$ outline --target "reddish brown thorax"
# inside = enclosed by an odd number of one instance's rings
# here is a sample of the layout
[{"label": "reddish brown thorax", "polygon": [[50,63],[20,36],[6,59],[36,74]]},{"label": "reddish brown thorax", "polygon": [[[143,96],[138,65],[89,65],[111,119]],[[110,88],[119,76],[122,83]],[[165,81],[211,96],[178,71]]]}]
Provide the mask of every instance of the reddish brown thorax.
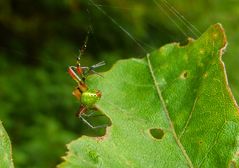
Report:
[{"label": "reddish brown thorax", "polygon": [[80,100],[82,93],[88,90],[88,88],[85,83],[81,82],[80,81],[78,85],[72,93],[78,100]]},{"label": "reddish brown thorax", "polygon": [[76,87],[76,88],[72,93],[79,101],[81,97],[81,93],[78,87]]},{"label": "reddish brown thorax", "polygon": [[78,87],[82,93],[83,92],[84,92],[88,90],[88,88],[86,84],[82,82],[80,82],[78,86]]}]

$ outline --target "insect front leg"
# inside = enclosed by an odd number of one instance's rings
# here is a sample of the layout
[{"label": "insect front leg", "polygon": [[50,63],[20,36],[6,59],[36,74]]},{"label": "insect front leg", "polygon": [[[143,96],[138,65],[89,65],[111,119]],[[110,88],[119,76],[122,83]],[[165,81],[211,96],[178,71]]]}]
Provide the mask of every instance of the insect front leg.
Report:
[{"label": "insect front leg", "polygon": [[101,114],[96,113],[99,111],[96,107],[91,107],[93,108],[90,108],[89,112],[81,114],[84,116],[89,117],[94,117],[105,116]]},{"label": "insect front leg", "polygon": [[94,115],[96,113],[93,111],[89,113],[86,113],[82,114],[83,116],[90,117]]},{"label": "insect front leg", "polygon": [[82,82],[82,79],[77,75],[75,71],[77,67],[73,66],[71,66],[68,68],[68,72],[69,74],[72,78],[73,79],[78,83]]},{"label": "insect front leg", "polygon": [[80,118],[81,118],[82,115],[86,113],[87,109],[87,108],[88,107],[81,105],[77,113],[76,114],[77,117]]},{"label": "insect front leg", "polygon": [[[83,106],[80,106],[79,110],[76,114],[77,117],[83,119],[81,120],[91,128],[94,129],[100,128],[104,128],[108,126],[107,124],[99,125],[95,126],[88,121],[85,117],[94,117],[95,111],[93,111],[89,114],[86,113],[88,109],[87,107],[82,105]],[[98,115],[96,116],[100,116],[102,115]],[[90,108],[93,109],[95,108]]]}]

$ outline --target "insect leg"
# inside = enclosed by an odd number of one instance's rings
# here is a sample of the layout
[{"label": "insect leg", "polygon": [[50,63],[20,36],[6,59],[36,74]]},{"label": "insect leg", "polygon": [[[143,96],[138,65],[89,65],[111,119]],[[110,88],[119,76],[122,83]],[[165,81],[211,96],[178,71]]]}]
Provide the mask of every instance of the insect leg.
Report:
[{"label": "insect leg", "polygon": [[82,82],[82,79],[75,73],[74,69],[76,69],[76,67],[72,66],[71,65],[68,69],[68,72],[73,79],[78,83]]},{"label": "insect leg", "polygon": [[79,119],[81,116],[82,115],[87,111],[87,107],[85,106],[83,106],[81,105],[77,113],[76,114],[76,115]]},{"label": "insect leg", "polygon": [[93,70],[94,69],[105,65],[105,61],[102,61],[89,67],[80,67],[84,70]]},{"label": "insect leg", "polygon": [[106,62],[102,61],[98,63],[89,67],[81,67],[83,70],[85,78],[92,72],[94,74],[96,74],[102,77],[103,77],[103,76],[99,74],[99,73],[94,70],[94,69],[105,65],[105,63]]},{"label": "insect leg", "polygon": [[91,66],[90,69],[94,69],[98,67],[103,66],[105,65],[105,61],[102,61],[96,64]]},{"label": "insect leg", "polygon": [[104,77],[102,75],[92,69],[91,71],[95,74],[99,76]]},{"label": "insect leg", "polygon": [[96,113],[93,111],[91,113],[87,114],[86,113],[82,114],[83,116],[90,117],[94,114]]},{"label": "insect leg", "polygon": [[99,74],[99,73],[94,70],[94,69],[105,65],[105,61],[102,61],[98,63],[94,65],[93,65],[89,68],[90,70],[88,71],[90,71],[102,77],[103,77],[103,76]]},{"label": "insect leg", "polygon": [[102,128],[104,128],[108,126],[109,125],[104,125],[94,126],[90,123],[81,115],[82,116],[79,116],[82,120],[84,122],[90,127],[93,129]]}]

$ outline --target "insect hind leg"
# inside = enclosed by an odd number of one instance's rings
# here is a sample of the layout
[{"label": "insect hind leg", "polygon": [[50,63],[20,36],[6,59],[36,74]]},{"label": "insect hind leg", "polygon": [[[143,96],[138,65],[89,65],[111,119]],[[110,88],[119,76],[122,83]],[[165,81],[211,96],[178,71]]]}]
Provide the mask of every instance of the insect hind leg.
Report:
[{"label": "insect hind leg", "polygon": [[102,128],[106,128],[108,125],[105,124],[103,125],[94,126],[81,115],[79,117],[81,118],[83,122],[87,124],[90,128],[95,129]]}]

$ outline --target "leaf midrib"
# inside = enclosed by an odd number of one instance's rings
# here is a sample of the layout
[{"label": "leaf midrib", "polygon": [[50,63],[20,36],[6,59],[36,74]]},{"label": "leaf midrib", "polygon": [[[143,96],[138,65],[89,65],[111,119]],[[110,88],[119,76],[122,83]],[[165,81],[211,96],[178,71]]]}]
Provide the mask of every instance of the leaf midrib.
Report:
[{"label": "leaf midrib", "polygon": [[163,97],[161,93],[161,91],[159,87],[159,85],[157,85],[156,77],[155,76],[150,60],[150,56],[149,54],[145,57],[147,57],[147,61],[149,68],[151,76],[152,76],[155,88],[156,88],[159,99],[161,102],[163,106],[163,109],[167,117],[170,127],[172,130],[173,136],[177,144],[182,152],[182,153],[187,161],[190,168],[193,168],[194,167],[191,160],[188,155],[186,151],[181,143],[179,138],[178,137],[174,128],[174,126],[169,115],[169,112],[167,108]]}]

